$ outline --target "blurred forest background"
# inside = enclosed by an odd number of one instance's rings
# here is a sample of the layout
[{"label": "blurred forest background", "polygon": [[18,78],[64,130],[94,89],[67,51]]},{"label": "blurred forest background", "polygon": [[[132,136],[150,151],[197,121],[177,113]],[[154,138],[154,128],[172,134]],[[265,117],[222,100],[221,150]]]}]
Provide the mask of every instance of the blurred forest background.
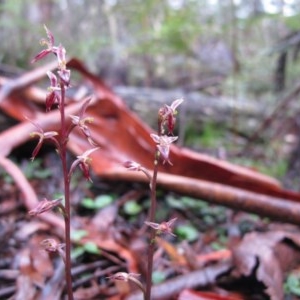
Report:
[{"label": "blurred forest background", "polygon": [[[50,28],[58,42],[62,42],[68,51],[68,55],[78,57],[95,73],[102,77],[111,87],[126,86],[157,88],[180,91],[176,93],[179,97],[184,93],[199,92],[203,95],[226,102],[228,106],[254,105],[257,115],[245,123],[242,112],[234,110],[222,114],[230,116],[230,124],[225,126],[219,124],[215,125],[213,117],[198,130],[187,124],[184,145],[191,146],[200,145],[218,149],[218,155],[222,155],[222,149],[235,150],[234,160],[240,162],[237,154],[255,134],[259,136],[258,140],[262,146],[258,152],[251,152],[252,157],[244,155],[242,162],[277,177],[285,174],[294,152],[297,147],[299,121],[297,117],[300,108],[294,100],[293,105],[280,110],[285,113],[280,118],[276,114],[273,119],[280,119],[278,127],[266,126],[257,134],[260,123],[283,101],[285,95],[296,89],[293,99],[297,100],[300,71],[300,62],[298,58],[300,47],[300,0],[122,0],[101,0],[97,1],[85,0],[0,0],[1,26],[0,60],[2,73],[7,75],[34,68],[30,61],[41,48],[38,43],[39,39],[44,36],[43,24]],[[224,127],[230,128],[232,134],[228,140],[228,134],[221,131]],[[264,132],[271,127],[276,129],[263,138]],[[264,163],[258,160],[264,158]]]},{"label": "blurred forest background", "polygon": [[[298,32],[300,28],[300,1],[296,0],[183,0],[104,0],[97,1],[79,0],[12,0],[8,1],[2,0],[0,4],[1,14],[1,46],[0,62],[22,68],[31,68],[29,61],[39,49],[38,39],[44,35],[43,23],[53,31],[57,41],[62,41],[68,50],[69,55],[83,59],[94,72],[105,73],[117,72],[121,83],[133,85],[148,85],[166,87],[180,87],[196,85],[202,80],[220,82],[223,76],[222,91],[231,94],[234,86],[238,93],[249,93],[257,96],[274,90],[274,74],[279,54],[293,45],[295,51],[290,60],[297,58]],[[291,87],[297,79],[300,67],[295,63],[290,63],[287,72],[287,85]]]}]

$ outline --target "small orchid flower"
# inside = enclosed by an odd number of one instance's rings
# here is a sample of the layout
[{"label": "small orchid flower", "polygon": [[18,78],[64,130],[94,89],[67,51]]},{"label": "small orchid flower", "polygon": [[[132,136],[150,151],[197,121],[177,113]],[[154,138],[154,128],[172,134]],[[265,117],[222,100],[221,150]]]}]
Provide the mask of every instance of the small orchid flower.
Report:
[{"label": "small orchid flower", "polygon": [[63,70],[58,70],[57,72],[60,78],[64,83],[66,86],[67,87],[71,86],[70,85],[70,81],[71,71],[68,69],[61,69]]},{"label": "small orchid flower", "polygon": [[176,117],[175,117],[177,114],[177,108],[184,100],[181,98],[171,102],[173,103],[169,106],[170,105],[164,105],[159,111],[159,129],[160,127],[162,132],[164,131],[163,128],[167,123],[168,133],[171,134],[172,134],[175,126]]},{"label": "small orchid flower", "polygon": [[157,146],[156,146],[160,154],[162,155],[163,163],[168,162],[171,166],[172,164],[169,159],[170,145],[175,141],[179,138],[178,137],[172,136],[167,136],[165,135],[159,136],[155,134],[150,134],[150,135],[156,144],[157,142]]},{"label": "small orchid flower", "polygon": [[150,222],[146,221],[145,224],[151,227],[156,230],[156,234],[158,235],[163,234],[170,234],[171,236],[175,236],[177,235],[173,234],[172,229],[171,227],[176,220],[178,218],[174,218],[170,220],[169,221],[160,223],[160,224],[152,222]]},{"label": "small orchid flower", "polygon": [[139,287],[144,294],[145,294],[145,290],[142,284],[142,283],[136,278],[140,276],[140,274],[131,273],[121,272],[116,272],[118,273],[111,275],[113,276],[108,277],[109,279],[119,281],[129,282],[129,281],[133,283],[138,287]]},{"label": "small orchid flower", "polygon": [[72,164],[70,168],[69,174],[69,178],[77,166],[79,166],[82,171],[84,176],[87,180],[92,181],[89,172],[89,166],[92,160],[90,157],[90,154],[95,151],[99,149],[98,146],[97,148],[93,148],[86,151],[81,155],[77,156],[77,158]]},{"label": "small orchid flower", "polygon": [[51,238],[43,240],[40,244],[45,251],[52,253],[58,253],[62,258],[65,263],[66,261],[65,253],[63,249],[65,246],[64,244],[60,243],[59,243],[54,239]]},{"label": "small orchid flower", "polygon": [[66,56],[66,51],[64,47],[60,44],[57,49],[56,55],[57,53],[58,69],[58,74],[60,78],[65,84],[67,86],[69,86],[70,82],[70,74],[71,74],[70,70],[66,69],[66,63],[67,65]]},{"label": "small orchid flower", "polygon": [[57,78],[51,71],[47,71],[47,74],[50,80],[50,85],[51,83],[50,88],[53,90],[60,90],[59,86],[58,88],[58,83]]},{"label": "small orchid flower", "polygon": [[46,239],[41,242],[41,247],[42,245],[44,249],[49,252],[56,252],[59,250],[57,249],[61,249],[65,246],[64,245],[59,243],[54,239]]},{"label": "small orchid flower", "polygon": [[131,171],[141,171],[142,166],[138,163],[134,161],[127,161],[122,165],[125,165],[123,166]]},{"label": "small orchid flower", "polygon": [[177,114],[177,110],[176,110],[179,105],[183,103],[184,99],[183,98],[179,98],[179,99],[173,101],[171,105],[170,107],[169,105],[170,110],[171,110],[173,115],[176,115]]},{"label": "small orchid flower", "polygon": [[60,44],[57,49],[56,53],[57,55],[58,65],[60,70],[65,69],[66,69],[66,51],[64,47]]},{"label": "small orchid flower", "polygon": [[30,135],[32,137],[39,137],[39,140],[37,145],[33,151],[31,159],[33,161],[40,150],[44,141],[45,140],[47,139],[52,141],[57,147],[58,145],[58,143],[55,137],[56,136],[59,134],[55,131],[44,132],[40,125],[31,121],[30,121],[38,130],[39,131],[31,132]]},{"label": "small orchid flower", "polygon": [[59,94],[60,88],[59,89],[58,84],[57,77],[51,71],[48,71],[47,74],[50,80],[50,87],[48,87],[48,92],[46,96],[46,112],[50,111],[53,105],[59,103],[60,101],[60,92]]},{"label": "small orchid flower", "polygon": [[51,200],[45,198],[41,201],[40,201],[36,207],[28,212],[29,215],[34,216],[38,215],[51,210],[52,209],[59,206],[62,206],[61,201],[62,203],[62,198]]},{"label": "small orchid flower", "polygon": [[45,45],[48,47],[46,48],[41,51],[33,58],[32,63],[33,63],[47,56],[48,54],[57,52],[57,47],[54,46],[54,37],[50,30],[44,24],[44,28],[46,32],[48,39],[42,39],[40,40],[40,44],[44,46]]},{"label": "small orchid flower", "polygon": [[90,135],[90,131],[86,124],[87,123],[93,123],[94,119],[95,118],[89,117],[83,118],[79,116],[75,116],[71,115],[72,123],[80,128],[84,134],[87,138],[90,138],[91,134]]},{"label": "small orchid flower", "polygon": [[[93,123],[94,119],[95,118],[90,117],[86,117],[84,118],[83,116],[91,100],[91,98],[90,98],[84,102],[78,116],[74,116],[72,115],[70,116],[72,120],[73,126],[73,128],[76,126],[78,126],[86,137],[91,145],[96,146],[98,145],[92,140],[90,131],[86,123]],[[72,129],[72,128],[70,129],[71,131]]]},{"label": "small orchid flower", "polygon": [[68,87],[70,83],[70,77],[71,71],[66,68],[67,61],[66,60],[66,51],[64,47],[60,44],[58,47],[54,45],[54,39],[53,35],[49,29],[44,25],[45,30],[47,34],[48,39],[41,39],[40,43],[41,45],[45,45],[48,47],[40,52],[33,58],[32,63],[44,58],[45,57],[49,54],[52,53],[56,55],[58,63],[58,74],[63,83]]},{"label": "small orchid flower", "polygon": [[124,167],[131,171],[140,171],[144,173],[149,180],[150,184],[152,180],[152,177],[149,171],[150,170],[148,170],[140,165],[140,164],[134,161],[126,161],[123,165]]}]

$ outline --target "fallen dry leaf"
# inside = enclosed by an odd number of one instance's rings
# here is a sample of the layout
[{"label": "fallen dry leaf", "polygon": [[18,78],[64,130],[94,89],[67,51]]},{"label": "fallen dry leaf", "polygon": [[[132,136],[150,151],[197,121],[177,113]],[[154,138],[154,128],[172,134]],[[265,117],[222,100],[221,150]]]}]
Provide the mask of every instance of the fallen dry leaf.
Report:
[{"label": "fallen dry leaf", "polygon": [[[246,235],[241,242],[232,249],[232,253],[234,269],[233,274],[235,277],[255,275],[258,281],[262,282],[266,287],[266,292],[272,300],[279,300],[283,299],[283,281],[285,272],[294,265],[300,262],[300,257],[299,253],[300,245],[300,236],[296,233],[291,233],[283,231],[273,231],[271,232],[261,233],[253,232]],[[296,252],[295,247],[298,248]]]},{"label": "fallen dry leaf", "polygon": [[[44,284],[46,279],[52,272],[52,266],[46,256],[45,261],[42,266],[46,268],[45,270],[41,270],[41,261],[38,257],[37,259],[35,255],[39,255],[37,248],[33,254],[32,249],[26,248],[18,252],[17,259],[20,271],[20,274],[17,279],[16,284],[16,290],[15,299],[21,300],[22,299],[26,299],[31,300],[35,299],[37,291],[37,287],[42,288]],[[50,268],[47,270],[48,266]],[[36,266],[38,269],[37,271]]]},{"label": "fallen dry leaf", "polygon": [[156,241],[159,248],[163,249],[168,255],[171,261],[177,265],[181,266],[185,266],[188,264],[187,260],[184,255],[183,255],[180,253],[175,245],[167,241],[162,238],[158,237],[156,237]]},{"label": "fallen dry leaf", "polygon": [[202,265],[214,262],[219,261],[230,259],[232,255],[231,250],[227,249],[221,249],[221,250],[210,252],[211,253],[201,254],[197,255],[197,263]]}]

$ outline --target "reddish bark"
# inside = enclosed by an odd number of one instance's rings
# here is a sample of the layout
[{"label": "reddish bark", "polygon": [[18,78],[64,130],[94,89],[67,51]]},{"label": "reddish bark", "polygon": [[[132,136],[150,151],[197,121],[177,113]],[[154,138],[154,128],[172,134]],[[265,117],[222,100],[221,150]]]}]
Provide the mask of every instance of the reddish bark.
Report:
[{"label": "reddish bark", "polygon": [[[160,185],[171,190],[237,209],[248,211],[293,223],[300,224],[300,204],[291,202],[300,200],[300,194],[284,190],[276,180],[249,169],[216,159],[212,157],[174,146],[171,146],[170,158],[174,165],[165,164],[160,167],[160,175],[158,181]],[[101,80],[91,73],[78,60],[74,59],[68,63],[73,72],[79,72],[88,86],[92,87],[93,101],[87,109],[86,115],[94,118],[94,122],[89,126],[93,140],[99,145],[100,149],[92,154],[93,161],[92,167],[97,175],[114,180],[118,179],[146,181],[143,174],[130,172],[121,166],[126,160],[133,160],[145,167],[152,169],[155,145],[150,135],[153,131],[125,106],[122,100],[111,91]],[[32,85],[46,73],[46,67],[42,68],[29,72],[14,82],[6,80],[0,94],[0,108],[8,114],[22,123],[5,131],[0,134],[0,152],[2,156],[7,156],[12,149],[27,141],[34,128],[32,124],[25,120],[25,116],[41,126],[45,131],[52,130],[58,130],[59,115],[55,110],[49,113],[44,113],[44,109],[37,104],[41,98],[41,93]],[[76,155],[80,155],[91,147],[80,131],[76,131],[72,136],[68,145],[70,150]],[[82,103],[69,98],[67,114],[78,114]]]}]

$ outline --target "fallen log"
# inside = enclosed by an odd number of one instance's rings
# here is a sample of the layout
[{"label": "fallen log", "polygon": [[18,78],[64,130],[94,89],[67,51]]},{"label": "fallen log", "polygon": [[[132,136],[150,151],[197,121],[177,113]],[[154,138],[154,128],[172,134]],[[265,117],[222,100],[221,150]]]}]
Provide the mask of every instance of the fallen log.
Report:
[{"label": "fallen log", "polygon": [[[300,203],[288,200],[285,198],[274,197],[245,190],[203,180],[190,178],[181,176],[162,173],[159,173],[157,183],[160,187],[180,194],[200,199],[208,202],[212,204],[222,205],[238,211],[243,211],[256,214],[262,217],[267,217],[273,220],[299,225],[300,225]],[[105,178],[123,181],[148,182],[144,174],[127,170],[122,168],[116,168],[105,175]]]},{"label": "fallen log", "polygon": [[202,124],[206,122],[214,123],[229,128],[233,127],[233,122],[237,117],[243,120],[239,125],[239,131],[244,131],[250,134],[256,127],[267,115],[269,108],[262,103],[254,100],[228,98],[223,96],[217,97],[210,96],[197,91],[191,92],[186,92],[182,89],[168,90],[155,88],[143,87],[116,86],[112,90],[124,100],[128,107],[133,111],[152,128],[155,128],[157,122],[156,115],[159,108],[165,104],[171,104],[173,100],[182,97],[187,101],[183,105],[183,112],[178,116],[181,121],[181,125],[185,126],[192,125],[197,130],[201,129]]}]

